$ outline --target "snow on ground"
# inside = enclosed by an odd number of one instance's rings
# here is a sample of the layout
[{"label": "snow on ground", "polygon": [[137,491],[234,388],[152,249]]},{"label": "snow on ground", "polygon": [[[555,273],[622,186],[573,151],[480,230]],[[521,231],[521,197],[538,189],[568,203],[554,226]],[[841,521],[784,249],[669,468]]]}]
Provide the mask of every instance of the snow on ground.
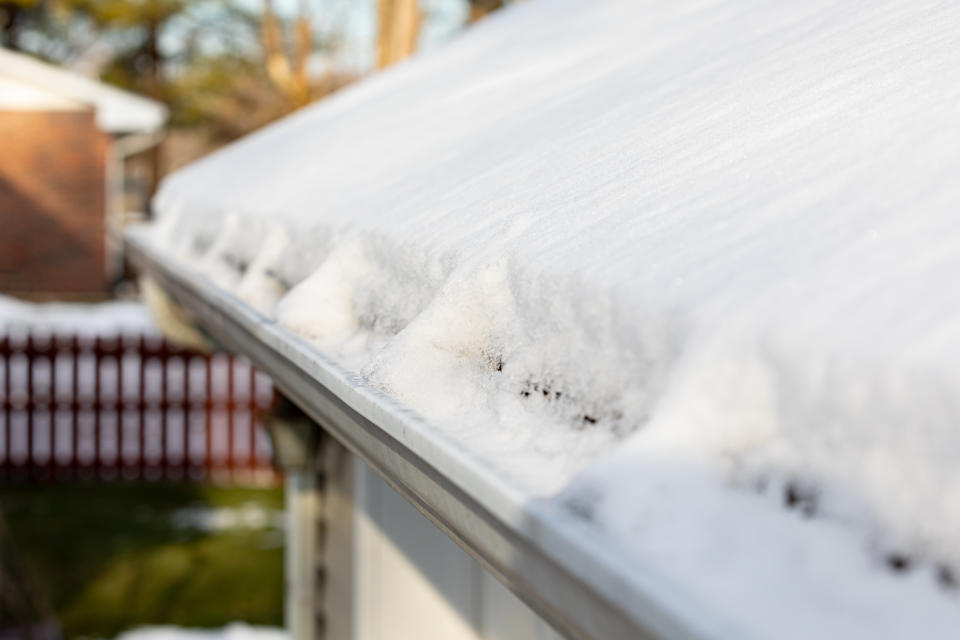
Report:
[{"label": "snow on ground", "polygon": [[172,516],[174,526],[180,528],[199,529],[205,531],[221,531],[233,529],[254,529],[283,528],[285,523],[283,510],[266,508],[255,502],[249,502],[233,507],[189,507],[175,511]]},{"label": "snow on ground", "polygon": [[215,630],[199,630],[168,626],[161,626],[145,627],[126,632],[117,637],[116,640],[289,640],[289,634],[281,629],[266,627],[256,627],[241,623],[233,623],[221,629]]},{"label": "snow on ground", "polygon": [[500,13],[441,50],[390,70],[218,152],[167,179],[157,200],[156,244],[418,412],[532,497],[553,495],[618,543],[626,555],[661,569],[696,596],[765,637],[952,637],[960,619],[960,339],[960,4],[931,0],[704,1],[532,0]]},{"label": "snow on ground", "polygon": [[0,295],[0,332],[19,331],[29,329],[60,332],[77,332],[83,334],[113,334],[119,331],[131,333],[156,333],[155,326],[146,308],[141,303],[130,301],[114,301],[98,303],[31,303]]}]

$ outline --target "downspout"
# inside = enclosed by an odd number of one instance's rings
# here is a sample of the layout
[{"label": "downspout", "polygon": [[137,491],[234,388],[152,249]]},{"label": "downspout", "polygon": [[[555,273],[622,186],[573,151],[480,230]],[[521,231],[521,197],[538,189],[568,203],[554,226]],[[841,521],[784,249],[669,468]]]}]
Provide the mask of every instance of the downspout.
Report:
[{"label": "downspout", "polygon": [[154,132],[129,134],[113,138],[107,148],[105,166],[106,233],[105,252],[105,275],[107,282],[115,282],[123,272],[123,244],[122,235],[125,224],[125,163],[131,157],[159,145],[164,137],[164,132],[159,130]]},{"label": "downspout", "polygon": [[271,440],[275,465],[285,474],[284,498],[286,514],[284,624],[293,640],[315,640],[323,635],[323,625],[320,587],[323,571],[321,545],[323,477],[319,457],[320,428],[291,402],[284,399],[263,418]]}]

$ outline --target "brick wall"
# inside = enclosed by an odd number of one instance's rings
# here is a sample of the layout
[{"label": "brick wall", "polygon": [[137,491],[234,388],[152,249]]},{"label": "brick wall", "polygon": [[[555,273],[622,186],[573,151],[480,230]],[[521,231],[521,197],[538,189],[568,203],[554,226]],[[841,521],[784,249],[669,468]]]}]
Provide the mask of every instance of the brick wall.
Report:
[{"label": "brick wall", "polygon": [[0,293],[31,294],[63,294],[67,297],[103,294],[107,288],[105,273],[105,164],[109,138],[96,127],[93,110],[75,111],[0,111]]}]

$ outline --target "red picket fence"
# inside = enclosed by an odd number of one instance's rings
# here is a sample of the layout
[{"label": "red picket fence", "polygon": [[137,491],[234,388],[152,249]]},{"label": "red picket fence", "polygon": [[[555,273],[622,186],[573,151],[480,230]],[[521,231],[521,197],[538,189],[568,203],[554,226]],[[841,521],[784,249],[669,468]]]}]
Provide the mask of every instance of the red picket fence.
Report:
[{"label": "red picket fence", "polygon": [[258,481],[274,479],[269,441],[259,415],[273,403],[274,392],[268,378],[254,369],[247,360],[222,354],[206,355],[182,350],[153,335],[61,335],[30,330],[0,336],[0,479],[50,480],[61,478],[214,480],[219,481]]}]

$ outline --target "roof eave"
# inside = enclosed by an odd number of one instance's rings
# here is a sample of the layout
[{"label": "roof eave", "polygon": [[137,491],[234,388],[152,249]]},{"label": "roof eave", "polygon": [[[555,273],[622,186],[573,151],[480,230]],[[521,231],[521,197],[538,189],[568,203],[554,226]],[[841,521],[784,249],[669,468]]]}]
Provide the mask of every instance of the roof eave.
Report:
[{"label": "roof eave", "polygon": [[113,134],[138,133],[150,133],[161,130],[169,119],[169,109],[161,102],[136,94],[52,65],[27,55],[0,48],[0,74],[5,74],[20,81],[66,97],[77,102],[95,108],[98,127],[105,132]]},{"label": "roof eave", "polygon": [[152,247],[141,230],[133,229],[125,234],[126,253],[136,267],[151,278],[225,349],[245,355],[270,377],[284,395],[380,475],[393,488],[562,634],[571,638],[654,638],[689,639],[746,637],[723,620],[701,608],[656,575],[627,565],[589,523],[578,521],[549,500],[526,502],[491,472],[440,437],[418,417],[375,390],[355,384],[351,376],[308,343],[281,328],[276,323],[183,266],[170,261]]}]

